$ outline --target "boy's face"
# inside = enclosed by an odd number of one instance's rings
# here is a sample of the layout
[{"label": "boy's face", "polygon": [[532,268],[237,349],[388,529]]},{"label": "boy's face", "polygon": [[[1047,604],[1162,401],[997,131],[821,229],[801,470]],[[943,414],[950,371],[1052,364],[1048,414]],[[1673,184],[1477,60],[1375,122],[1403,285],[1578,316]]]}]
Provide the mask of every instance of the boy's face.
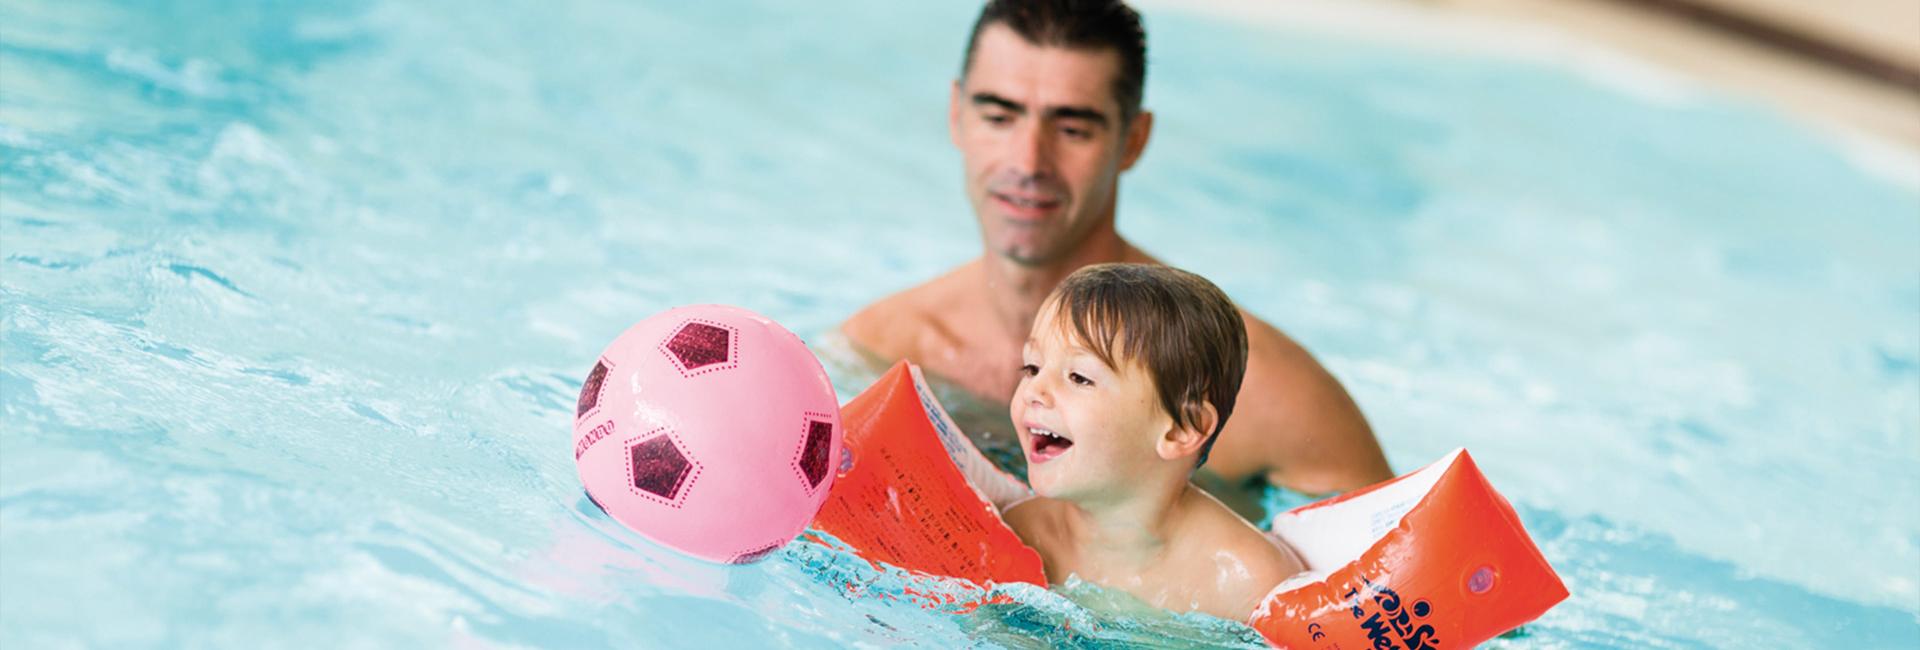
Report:
[{"label": "boy's face", "polygon": [[1153,381],[1144,366],[1134,359],[1116,359],[1122,367],[1112,369],[1073,335],[1072,325],[1056,314],[1055,303],[1049,302],[1041,308],[1029,339],[1024,347],[1022,372],[1010,411],[1029,465],[1029,480],[1039,495],[1066,500],[1083,501],[1124,494],[1128,484],[1153,465],[1162,461],[1156,450],[1156,441],[1173,426],[1173,421],[1160,405]]}]

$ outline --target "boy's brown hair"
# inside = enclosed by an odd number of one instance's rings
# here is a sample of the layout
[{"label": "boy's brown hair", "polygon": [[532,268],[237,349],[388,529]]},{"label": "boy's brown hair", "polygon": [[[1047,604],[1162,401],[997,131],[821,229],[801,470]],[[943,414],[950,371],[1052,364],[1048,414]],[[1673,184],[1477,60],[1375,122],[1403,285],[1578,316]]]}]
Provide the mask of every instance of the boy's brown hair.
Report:
[{"label": "boy's brown hair", "polygon": [[1196,274],[1166,266],[1116,263],[1086,266],[1067,277],[1052,293],[1056,315],[1071,323],[1076,336],[1109,367],[1119,369],[1121,359],[1139,360],[1153,379],[1163,408],[1179,426],[1199,427],[1199,403],[1210,403],[1220,417],[1201,448],[1196,466],[1203,465],[1234,407],[1247,364],[1248,346],[1245,326],[1238,308],[1215,284]]}]

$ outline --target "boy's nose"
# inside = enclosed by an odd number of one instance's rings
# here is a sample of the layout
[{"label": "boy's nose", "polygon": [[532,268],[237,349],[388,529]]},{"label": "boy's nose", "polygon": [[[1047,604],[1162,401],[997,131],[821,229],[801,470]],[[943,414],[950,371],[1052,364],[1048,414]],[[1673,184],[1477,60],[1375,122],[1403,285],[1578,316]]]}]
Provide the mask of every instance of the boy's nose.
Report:
[{"label": "boy's nose", "polygon": [[1016,398],[1026,401],[1029,407],[1049,407],[1051,400],[1051,390],[1046,377],[1040,376],[1029,379],[1022,387],[1021,392]]}]

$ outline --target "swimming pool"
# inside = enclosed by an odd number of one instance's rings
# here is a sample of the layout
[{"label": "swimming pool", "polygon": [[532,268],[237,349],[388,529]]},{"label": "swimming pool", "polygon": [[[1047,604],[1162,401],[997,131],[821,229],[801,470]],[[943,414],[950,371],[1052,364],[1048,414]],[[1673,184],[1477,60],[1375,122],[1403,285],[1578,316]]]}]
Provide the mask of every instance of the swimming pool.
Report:
[{"label": "swimming pool", "polygon": [[[415,645],[920,647],[1257,643],[1246,629],[1221,622],[1130,611],[1093,588],[1015,591],[1016,603],[962,616],[928,611],[896,595],[905,578],[860,569],[832,550],[796,543],[762,564],[728,569],[683,559],[622,530],[584,501],[567,452],[570,404],[596,352],[632,321],[676,303],[739,303],[816,338],[864,302],[939,272],[978,251],[944,130],[944,98],[973,10],[965,3],[499,3],[352,1],[279,4],[193,0],[162,5],[6,0],[0,36],[0,647]],[[1758,106],[1701,91],[1657,92],[1613,76],[1519,58],[1360,42],[1308,30],[1277,31],[1164,11],[1152,14],[1148,105],[1159,113],[1154,143],[1123,189],[1121,230],[1163,258],[1205,274],[1314,350],[1355,395],[1402,472],[1464,445],[1514,504],[1574,595],[1497,648],[1900,647],[1920,636],[1920,334],[1920,186],[1910,166],[1868,166],[1837,141]],[[849,579],[879,586],[850,600],[835,585]],[[843,399],[862,387],[843,369],[835,377]]]}]

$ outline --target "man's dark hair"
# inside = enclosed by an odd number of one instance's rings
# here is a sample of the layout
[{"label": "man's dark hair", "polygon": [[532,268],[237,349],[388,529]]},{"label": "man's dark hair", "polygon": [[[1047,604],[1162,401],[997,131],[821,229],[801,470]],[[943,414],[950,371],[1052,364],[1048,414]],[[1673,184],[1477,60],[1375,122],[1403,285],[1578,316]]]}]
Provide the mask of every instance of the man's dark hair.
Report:
[{"label": "man's dark hair", "polygon": [[1073,334],[1109,367],[1118,369],[1122,360],[1141,362],[1154,382],[1162,406],[1179,426],[1198,427],[1201,402],[1212,404],[1219,418],[1200,450],[1195,467],[1202,465],[1233,411],[1248,361],[1248,336],[1239,310],[1217,285],[1196,274],[1167,266],[1140,264],[1097,264],[1082,268],[1065,278],[1051,297],[1057,318],[1071,324]]},{"label": "man's dark hair", "polygon": [[1141,109],[1146,71],[1146,36],[1138,14],[1120,0],[988,0],[971,32],[961,73],[963,81],[970,71],[981,32],[995,24],[1005,25],[1028,42],[1040,46],[1085,50],[1112,49],[1118,53],[1121,63],[1119,73],[1113,83],[1113,93],[1122,111],[1120,128],[1126,128]]}]

